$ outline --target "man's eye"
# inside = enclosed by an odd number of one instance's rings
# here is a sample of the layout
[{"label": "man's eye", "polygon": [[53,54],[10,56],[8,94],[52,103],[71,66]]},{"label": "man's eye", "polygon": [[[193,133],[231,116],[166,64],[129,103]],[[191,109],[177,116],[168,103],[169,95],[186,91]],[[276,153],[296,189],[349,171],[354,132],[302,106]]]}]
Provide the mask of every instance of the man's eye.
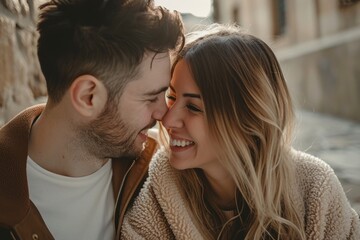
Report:
[{"label": "man's eye", "polygon": [[193,105],[189,104],[185,106],[189,109],[187,110],[189,110],[193,112],[202,112],[202,110],[201,110],[197,107]]},{"label": "man's eye", "polygon": [[147,100],[152,103],[157,101],[158,99],[158,97],[157,97]]}]

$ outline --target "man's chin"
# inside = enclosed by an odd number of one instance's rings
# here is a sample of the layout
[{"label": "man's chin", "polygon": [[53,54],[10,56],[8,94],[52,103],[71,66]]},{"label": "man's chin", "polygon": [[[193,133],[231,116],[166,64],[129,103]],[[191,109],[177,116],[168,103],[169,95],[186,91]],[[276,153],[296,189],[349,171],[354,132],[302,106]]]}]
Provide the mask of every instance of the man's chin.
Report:
[{"label": "man's chin", "polygon": [[121,159],[128,159],[133,160],[139,157],[141,153],[140,149],[139,151],[137,150],[132,150],[134,151],[129,152],[131,151],[124,153],[123,153],[119,156],[114,158]]},{"label": "man's chin", "polygon": [[124,152],[120,158],[128,158],[135,159],[139,157],[144,148],[144,144],[141,142],[135,141],[135,142],[131,150],[130,150],[125,153]]},{"label": "man's chin", "polygon": [[117,157],[112,157],[114,158],[127,159],[135,159],[139,157],[145,146],[147,137],[146,138],[145,140],[141,137],[138,135],[131,145],[127,149],[123,149],[123,150],[124,151],[113,154]]}]

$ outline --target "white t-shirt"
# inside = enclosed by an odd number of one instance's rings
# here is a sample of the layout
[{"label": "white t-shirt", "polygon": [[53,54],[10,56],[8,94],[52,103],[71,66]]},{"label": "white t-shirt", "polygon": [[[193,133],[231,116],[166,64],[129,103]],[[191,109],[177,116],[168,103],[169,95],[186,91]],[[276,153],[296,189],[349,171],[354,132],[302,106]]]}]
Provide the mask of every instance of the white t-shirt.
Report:
[{"label": "white t-shirt", "polygon": [[50,231],[57,240],[81,239],[92,240],[113,240],[115,235],[114,214],[114,197],[112,185],[112,165],[110,160],[100,169],[91,175],[83,177],[69,177],[55,174],[44,169],[28,157],[27,166],[27,174],[30,198],[37,207]]}]

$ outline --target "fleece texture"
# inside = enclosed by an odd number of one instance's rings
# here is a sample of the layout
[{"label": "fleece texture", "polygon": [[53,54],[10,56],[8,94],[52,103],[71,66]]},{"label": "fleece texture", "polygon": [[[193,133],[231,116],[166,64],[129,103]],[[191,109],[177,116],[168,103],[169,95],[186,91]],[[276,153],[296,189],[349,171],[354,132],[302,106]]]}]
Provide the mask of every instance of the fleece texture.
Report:
[{"label": "fleece texture", "polygon": [[[292,184],[294,205],[298,210],[299,214],[304,218],[307,239],[341,240],[343,239],[360,240],[360,222],[358,214],[352,209],[341,185],[332,168],[322,160],[300,151],[292,150],[289,156],[289,161],[293,161],[296,169],[296,179]],[[180,193],[178,184],[175,179],[175,170],[170,165],[168,159],[168,154],[164,149],[160,149],[150,163],[149,176],[143,187],[132,208],[125,216],[122,228],[121,239],[181,239],[185,240],[194,239],[204,239],[201,235],[198,229],[192,220],[190,211],[187,207],[185,200]]]}]

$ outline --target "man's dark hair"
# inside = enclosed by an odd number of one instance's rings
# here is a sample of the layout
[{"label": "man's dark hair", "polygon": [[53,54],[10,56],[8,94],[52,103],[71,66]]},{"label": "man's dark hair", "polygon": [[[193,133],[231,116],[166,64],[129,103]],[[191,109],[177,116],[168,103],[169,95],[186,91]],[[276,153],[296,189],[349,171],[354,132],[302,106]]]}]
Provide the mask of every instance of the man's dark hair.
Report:
[{"label": "man's dark hair", "polygon": [[175,12],[171,12],[164,8],[154,6],[153,0],[52,0],[40,6],[40,18],[37,28],[40,34],[38,42],[38,55],[42,71],[46,79],[49,99],[56,103],[60,101],[65,92],[70,86],[75,78],[84,74],[90,74],[103,81],[109,93],[109,97],[113,98],[122,92],[123,87],[135,76],[146,51],[152,51],[158,53],[176,49],[183,46],[183,27],[180,15]]}]

